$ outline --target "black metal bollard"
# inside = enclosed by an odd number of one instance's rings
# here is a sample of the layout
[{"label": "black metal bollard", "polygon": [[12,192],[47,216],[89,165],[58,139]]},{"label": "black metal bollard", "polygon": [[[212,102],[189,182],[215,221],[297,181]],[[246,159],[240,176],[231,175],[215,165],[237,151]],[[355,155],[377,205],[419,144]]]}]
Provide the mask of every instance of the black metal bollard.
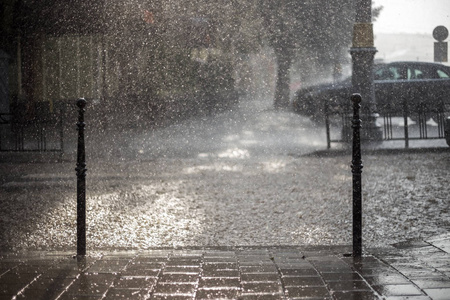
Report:
[{"label": "black metal bollard", "polygon": [[79,98],[76,103],[79,109],[79,113],[77,126],[78,134],[77,159],[77,165],[76,169],[77,179],[77,256],[86,256],[86,176],[85,149],[84,130],[85,126],[84,119],[84,115],[86,103],[86,100],[82,98]]},{"label": "black metal bollard", "polygon": [[351,98],[353,105],[353,121],[352,119],[353,136],[352,167],[351,165],[353,184],[353,257],[361,257],[362,253],[362,186],[361,175],[363,167],[361,157],[361,149],[360,130],[362,121],[361,121],[359,113],[362,99],[360,94],[353,94]]}]

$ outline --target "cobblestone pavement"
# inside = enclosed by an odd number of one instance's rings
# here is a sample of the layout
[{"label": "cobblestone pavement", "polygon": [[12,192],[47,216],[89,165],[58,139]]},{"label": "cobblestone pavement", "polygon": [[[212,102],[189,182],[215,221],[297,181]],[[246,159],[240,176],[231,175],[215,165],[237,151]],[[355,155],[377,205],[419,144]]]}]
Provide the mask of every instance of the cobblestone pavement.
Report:
[{"label": "cobblestone pavement", "polygon": [[390,248],[368,250],[360,259],[350,257],[351,247],[345,246],[253,247],[194,248],[184,249],[157,249],[132,251],[93,253],[83,258],[77,258],[66,252],[34,252],[19,254],[2,254],[0,261],[0,299],[56,299],[60,300],[73,299],[326,299],[396,299],[450,299],[450,233],[425,241],[410,241],[397,244]]}]

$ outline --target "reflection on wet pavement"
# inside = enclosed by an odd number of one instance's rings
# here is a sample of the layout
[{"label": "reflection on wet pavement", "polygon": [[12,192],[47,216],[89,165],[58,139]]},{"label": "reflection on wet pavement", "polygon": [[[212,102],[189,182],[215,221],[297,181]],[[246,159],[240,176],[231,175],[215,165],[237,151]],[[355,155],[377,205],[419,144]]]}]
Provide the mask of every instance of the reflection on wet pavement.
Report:
[{"label": "reflection on wet pavement", "polygon": [[343,255],[352,251],[350,246],[259,247],[230,247],[140,250],[92,253],[87,257],[71,257],[70,253],[46,252],[32,252],[21,254],[2,253],[0,260],[0,299],[11,299],[15,296],[19,299],[88,299],[214,299],[331,299],[336,300],[347,299],[448,299],[450,289],[449,266],[449,254],[433,244],[449,244],[450,235],[437,237],[434,241],[425,241],[419,245],[417,241],[407,242],[392,248],[373,249],[358,259]]}]

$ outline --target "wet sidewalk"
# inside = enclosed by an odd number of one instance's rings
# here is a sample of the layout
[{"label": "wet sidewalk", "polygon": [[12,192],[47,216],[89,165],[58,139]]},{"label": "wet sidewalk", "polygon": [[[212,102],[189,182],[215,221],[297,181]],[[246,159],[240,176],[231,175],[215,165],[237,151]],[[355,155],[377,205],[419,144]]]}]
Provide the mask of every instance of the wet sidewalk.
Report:
[{"label": "wet sidewalk", "polygon": [[32,252],[24,254],[2,253],[0,260],[0,299],[60,299],[231,299],[379,299],[450,299],[450,233],[432,239],[400,243],[389,248],[368,250],[360,260],[348,257],[352,247],[344,246],[255,247],[192,248],[92,253],[83,259],[76,259],[68,252]]}]

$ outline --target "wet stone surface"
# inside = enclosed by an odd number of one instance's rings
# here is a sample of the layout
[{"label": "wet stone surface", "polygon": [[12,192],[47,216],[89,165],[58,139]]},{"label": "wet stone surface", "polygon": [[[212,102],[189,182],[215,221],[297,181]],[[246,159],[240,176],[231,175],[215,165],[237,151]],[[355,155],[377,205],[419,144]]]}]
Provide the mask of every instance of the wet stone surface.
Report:
[{"label": "wet stone surface", "polygon": [[369,249],[361,258],[354,258],[343,255],[351,251],[350,247],[315,246],[293,247],[255,247],[192,249],[172,249],[93,253],[84,258],[72,257],[70,253],[32,252],[19,254],[2,253],[0,257],[0,299],[63,299],[262,299],[356,299],[360,300],[369,299],[448,299],[450,289],[449,254],[442,245],[450,241],[450,234],[419,244],[415,241],[401,243],[397,247]]},{"label": "wet stone surface", "polygon": [[[55,252],[59,250],[74,250],[76,214],[73,164],[70,149],[62,163],[25,163],[5,161],[0,164],[0,226],[0,299],[226,299],[417,299],[449,299],[449,268],[450,228],[448,204],[450,163],[447,149],[432,151],[364,152],[364,235],[365,255],[360,261],[344,256],[352,251],[347,245],[351,243],[351,194],[350,151],[343,149],[336,154],[315,152],[326,147],[323,126],[319,128],[309,120],[287,112],[277,112],[248,103],[234,111],[203,119],[193,119],[158,130],[126,131],[118,133],[113,140],[103,140],[112,132],[88,133],[88,170],[87,214],[89,221],[87,232],[89,256],[82,260],[72,258],[73,252]],[[99,249],[126,249],[113,252]],[[292,247],[291,245],[330,245]],[[260,245],[279,245],[273,248]],[[398,243],[413,238],[420,239]]]},{"label": "wet stone surface", "polygon": [[[293,112],[273,110],[271,98],[250,98],[241,100],[233,110],[214,115],[193,117],[167,126],[155,128],[97,130],[94,124],[87,124],[87,237],[89,250],[130,248],[142,250],[157,247],[187,247],[277,245],[346,245],[351,243],[351,199],[352,195],[351,148],[338,144],[327,151],[325,127]],[[364,246],[381,247],[412,238],[423,239],[448,232],[450,228],[448,204],[450,170],[449,149],[445,144],[436,148],[387,151],[384,142],[374,151],[369,147],[363,149]],[[71,250],[76,242],[76,176],[75,171],[76,131],[66,144],[62,162],[51,158],[34,161],[35,154],[25,155],[20,159],[8,153],[0,154],[0,222],[4,230],[0,231],[0,250],[22,251],[37,250]]]}]

